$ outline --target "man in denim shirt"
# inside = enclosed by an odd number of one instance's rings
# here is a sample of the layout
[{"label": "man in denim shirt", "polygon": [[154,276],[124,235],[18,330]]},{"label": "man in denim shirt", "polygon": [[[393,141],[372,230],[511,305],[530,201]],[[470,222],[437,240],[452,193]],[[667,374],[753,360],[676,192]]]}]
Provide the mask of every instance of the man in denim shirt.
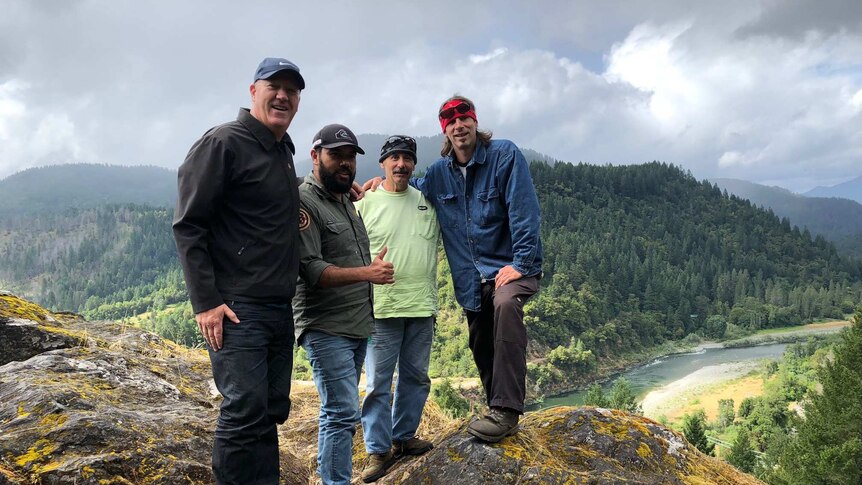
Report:
[{"label": "man in denim shirt", "polygon": [[469,425],[468,432],[487,442],[496,442],[517,431],[517,425],[524,408],[525,392],[527,335],[523,320],[523,305],[538,290],[538,280],[541,276],[542,250],[540,235],[540,208],[526,160],[516,145],[507,140],[491,140],[491,132],[479,131],[474,103],[467,98],[455,95],[441,105],[438,115],[445,137],[440,159],[430,166],[424,177],[412,182],[436,208],[458,303],[465,309],[469,327],[469,344],[480,374],[490,412]]}]

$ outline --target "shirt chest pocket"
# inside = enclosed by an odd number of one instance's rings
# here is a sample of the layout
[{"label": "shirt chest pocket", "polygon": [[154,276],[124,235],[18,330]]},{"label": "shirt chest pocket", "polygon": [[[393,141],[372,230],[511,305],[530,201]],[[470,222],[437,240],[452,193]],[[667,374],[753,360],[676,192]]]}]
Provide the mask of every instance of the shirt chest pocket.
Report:
[{"label": "shirt chest pocket", "polygon": [[476,196],[479,220],[481,225],[485,226],[495,224],[500,222],[504,219],[506,211],[501,197],[495,186],[485,191],[478,192]]},{"label": "shirt chest pocket", "polygon": [[321,233],[321,245],[322,255],[324,259],[334,256],[342,256],[349,252],[353,245],[353,238],[348,231],[350,225],[345,222],[333,221],[329,221],[324,225],[324,229]]},{"label": "shirt chest pocket", "polygon": [[449,193],[449,194],[444,193],[437,196],[437,216],[440,224],[449,227],[458,227],[458,223],[459,219],[463,219],[463,209],[459,211],[457,195]]},{"label": "shirt chest pocket", "polygon": [[432,239],[437,236],[438,228],[435,220],[436,216],[426,209],[427,210],[420,210],[418,214],[412,222],[411,236],[419,236],[428,239]]}]

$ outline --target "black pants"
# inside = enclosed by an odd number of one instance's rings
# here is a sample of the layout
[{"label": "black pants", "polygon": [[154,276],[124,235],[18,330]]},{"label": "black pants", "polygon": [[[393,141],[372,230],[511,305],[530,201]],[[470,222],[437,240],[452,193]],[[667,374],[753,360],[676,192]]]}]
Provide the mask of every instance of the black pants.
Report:
[{"label": "black pants", "polygon": [[213,453],[213,470],[217,485],[277,485],[279,481],[279,457],[276,425],[286,421],[290,408],[290,393],[293,358],[294,328],[291,304],[257,304],[236,302],[228,304],[241,321],[237,325],[225,318],[223,348],[217,352],[209,351],[215,384],[224,398],[216,429]]},{"label": "black pants", "polygon": [[495,291],[493,281],[483,284],[480,311],[476,312],[465,310],[469,327],[469,345],[473,354],[487,398],[489,406],[508,408],[523,413],[526,387],[526,351],[527,339],[526,330],[523,320],[523,307],[526,302],[538,289],[538,277],[525,277],[505,285]]}]

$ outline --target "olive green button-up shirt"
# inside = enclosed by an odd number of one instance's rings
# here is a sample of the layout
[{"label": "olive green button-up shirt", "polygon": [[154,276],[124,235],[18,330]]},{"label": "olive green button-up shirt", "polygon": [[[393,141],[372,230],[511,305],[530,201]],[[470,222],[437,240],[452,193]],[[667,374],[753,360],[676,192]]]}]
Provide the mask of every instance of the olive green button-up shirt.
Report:
[{"label": "olive green button-up shirt", "polygon": [[300,195],[300,267],[296,295],[293,300],[296,337],[298,342],[306,331],[313,330],[351,338],[368,338],[373,331],[372,286],[368,281],[334,288],[322,288],[318,286],[321,274],[330,265],[345,268],[366,266],[371,263],[369,240],[365,227],[353,204],[346,195],[336,197],[324,188],[313,175],[308,175],[299,189]]}]

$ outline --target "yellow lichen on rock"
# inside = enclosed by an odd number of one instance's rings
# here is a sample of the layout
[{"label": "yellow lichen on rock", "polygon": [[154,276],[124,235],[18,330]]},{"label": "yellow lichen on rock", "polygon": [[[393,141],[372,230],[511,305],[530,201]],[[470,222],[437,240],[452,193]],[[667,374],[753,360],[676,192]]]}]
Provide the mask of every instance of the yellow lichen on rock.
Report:
[{"label": "yellow lichen on rock", "polygon": [[77,320],[81,318],[79,315],[68,312],[61,312],[55,313],[50,311],[35,303],[31,302],[10,294],[0,294],[0,317],[14,318],[34,321],[38,323],[55,322],[64,322]]},{"label": "yellow lichen on rock", "polygon": [[51,312],[36,304],[19,298],[12,295],[0,295],[0,316],[30,320],[41,323],[45,322],[51,314]]},{"label": "yellow lichen on rock", "polygon": [[39,426],[45,428],[57,428],[63,425],[68,419],[67,415],[56,413],[52,413],[44,416],[39,422]]},{"label": "yellow lichen on rock", "polygon": [[25,408],[26,403],[22,402],[18,404],[17,411],[17,417],[20,418],[25,418],[30,415],[30,412],[26,411]]},{"label": "yellow lichen on rock", "polygon": [[47,457],[57,449],[56,445],[45,439],[39,439],[28,450],[27,452],[15,459],[16,464],[21,467],[26,467]]},{"label": "yellow lichen on rock", "polygon": [[449,458],[451,461],[456,463],[464,461],[464,457],[457,453],[457,451],[453,449],[449,448],[447,448],[447,454]]},{"label": "yellow lichen on rock", "polygon": [[641,443],[638,448],[637,452],[639,456],[643,458],[647,458],[652,456],[652,452],[648,446],[644,443]]}]

